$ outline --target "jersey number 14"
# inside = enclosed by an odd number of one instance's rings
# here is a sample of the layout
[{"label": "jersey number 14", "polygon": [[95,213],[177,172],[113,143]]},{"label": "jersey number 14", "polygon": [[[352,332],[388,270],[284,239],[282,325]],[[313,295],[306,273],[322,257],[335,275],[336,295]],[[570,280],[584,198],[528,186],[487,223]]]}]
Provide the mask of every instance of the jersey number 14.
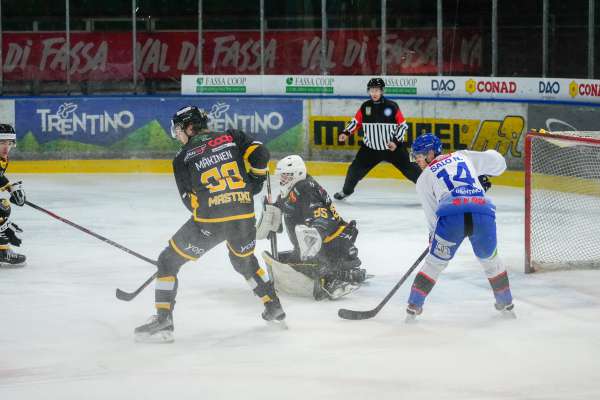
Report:
[{"label": "jersey number 14", "polygon": [[464,183],[471,186],[475,183],[475,179],[472,176],[470,172],[468,167],[465,162],[458,162],[456,174],[451,179],[448,173],[444,168],[435,176],[439,179],[443,179],[449,191],[452,191],[455,187],[452,181]]}]

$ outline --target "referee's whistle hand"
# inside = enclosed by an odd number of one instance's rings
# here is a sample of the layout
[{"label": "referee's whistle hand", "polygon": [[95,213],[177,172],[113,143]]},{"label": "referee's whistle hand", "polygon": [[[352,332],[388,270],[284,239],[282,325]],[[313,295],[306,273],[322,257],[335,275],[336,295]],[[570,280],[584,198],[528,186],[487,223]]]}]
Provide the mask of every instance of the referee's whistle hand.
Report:
[{"label": "referee's whistle hand", "polygon": [[348,136],[348,135],[344,133],[340,133],[338,137],[338,141],[342,143],[345,142]]},{"label": "referee's whistle hand", "polygon": [[389,142],[388,141],[387,146],[388,150],[392,151],[392,152],[396,150],[397,146],[393,141]]}]

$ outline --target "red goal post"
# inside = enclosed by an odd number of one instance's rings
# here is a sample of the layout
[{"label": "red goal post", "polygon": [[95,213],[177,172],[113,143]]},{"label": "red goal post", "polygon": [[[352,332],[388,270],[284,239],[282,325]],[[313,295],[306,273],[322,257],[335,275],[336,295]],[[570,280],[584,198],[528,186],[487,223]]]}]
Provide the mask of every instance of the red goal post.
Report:
[{"label": "red goal post", "polygon": [[525,141],[524,168],[525,172],[525,272],[589,268],[600,268],[600,132],[577,131],[569,132],[552,132],[531,130],[526,134]]}]

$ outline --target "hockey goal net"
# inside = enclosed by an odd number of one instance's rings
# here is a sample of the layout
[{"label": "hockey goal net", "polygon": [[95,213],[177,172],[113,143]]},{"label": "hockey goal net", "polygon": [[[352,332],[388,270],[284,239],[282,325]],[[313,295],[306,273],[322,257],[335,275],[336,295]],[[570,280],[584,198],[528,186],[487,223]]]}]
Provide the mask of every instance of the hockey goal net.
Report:
[{"label": "hockey goal net", "polygon": [[546,270],[592,268],[600,268],[600,132],[537,132],[533,131],[526,134],[525,145],[525,272]]}]

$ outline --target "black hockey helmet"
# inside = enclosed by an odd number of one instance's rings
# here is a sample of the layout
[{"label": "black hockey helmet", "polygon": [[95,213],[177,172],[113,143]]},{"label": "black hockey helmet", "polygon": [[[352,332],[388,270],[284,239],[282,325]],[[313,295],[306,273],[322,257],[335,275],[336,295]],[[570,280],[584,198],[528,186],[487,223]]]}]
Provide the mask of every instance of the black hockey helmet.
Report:
[{"label": "black hockey helmet", "polygon": [[171,135],[176,139],[176,129],[185,130],[191,124],[195,132],[208,127],[208,114],[203,110],[191,105],[182,108],[173,115],[171,122]]},{"label": "black hockey helmet", "polygon": [[381,78],[374,78],[370,79],[367,85],[367,91],[372,88],[378,87],[379,88],[383,90],[385,86],[385,83],[383,79]]},{"label": "black hockey helmet", "polygon": [[0,124],[0,140],[11,140],[16,142],[16,134],[14,128],[9,124]]}]

